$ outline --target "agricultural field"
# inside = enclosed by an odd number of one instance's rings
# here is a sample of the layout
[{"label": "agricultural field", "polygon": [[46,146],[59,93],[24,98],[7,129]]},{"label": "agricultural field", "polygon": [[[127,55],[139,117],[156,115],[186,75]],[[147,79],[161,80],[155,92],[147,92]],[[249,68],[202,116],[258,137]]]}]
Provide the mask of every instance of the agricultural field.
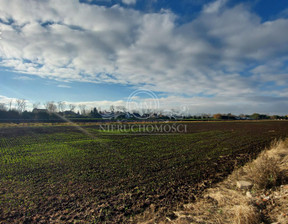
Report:
[{"label": "agricultural field", "polygon": [[161,124],[150,124],[149,130],[139,126],[144,124],[133,124],[133,128],[126,131],[112,130],[104,130],[98,125],[92,125],[80,126],[72,125],[28,127],[0,127],[0,223],[53,223],[66,222],[85,223],[98,223],[133,222],[133,218],[152,206],[161,214],[166,215],[182,203],[190,202],[206,188],[221,180],[235,168],[240,166],[257,155],[261,150],[270,145],[273,140],[288,137],[288,123],[284,121],[250,122],[234,122],[209,122],[165,123],[165,125],[185,125],[185,132],[177,133],[168,128],[164,131],[152,132],[153,127]]}]

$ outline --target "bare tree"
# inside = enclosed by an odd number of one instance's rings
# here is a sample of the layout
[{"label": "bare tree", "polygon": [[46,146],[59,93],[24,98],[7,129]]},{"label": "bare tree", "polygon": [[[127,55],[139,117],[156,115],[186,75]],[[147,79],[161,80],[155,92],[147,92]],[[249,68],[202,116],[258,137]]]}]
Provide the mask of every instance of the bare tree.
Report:
[{"label": "bare tree", "polygon": [[118,111],[126,113],[127,110],[126,110],[125,106],[116,106],[117,111]]},{"label": "bare tree", "polygon": [[5,104],[6,103],[0,103],[0,111],[6,111],[7,109],[7,108]]},{"label": "bare tree", "polygon": [[74,111],[76,107],[74,104],[69,104],[69,107],[70,111],[74,112]]},{"label": "bare tree", "polygon": [[13,101],[13,99],[11,99],[8,104],[9,104],[9,111],[13,110],[12,109]]},{"label": "bare tree", "polygon": [[45,103],[44,106],[49,113],[55,113],[57,111],[57,107],[55,103],[53,102],[55,101],[49,101]]},{"label": "bare tree", "polygon": [[26,109],[27,105],[26,100],[22,99],[22,111],[23,113]]},{"label": "bare tree", "polygon": [[16,110],[19,112],[21,112],[21,102],[23,102],[19,99],[17,99],[16,102]]},{"label": "bare tree", "polygon": [[25,111],[26,107],[26,103],[25,99],[17,99],[16,102],[16,109],[19,113],[23,113],[21,112]]},{"label": "bare tree", "polygon": [[114,113],[115,109],[114,105],[111,105],[110,108],[110,112],[113,113]]},{"label": "bare tree", "polygon": [[82,104],[81,104],[78,106],[82,115],[85,115],[86,113],[86,105]]},{"label": "bare tree", "polygon": [[59,101],[58,104],[58,108],[59,112],[63,112],[65,110],[66,106],[65,102],[61,101]]},{"label": "bare tree", "polygon": [[36,102],[34,103],[33,104],[33,109],[38,109],[39,105],[40,107],[40,102]]}]

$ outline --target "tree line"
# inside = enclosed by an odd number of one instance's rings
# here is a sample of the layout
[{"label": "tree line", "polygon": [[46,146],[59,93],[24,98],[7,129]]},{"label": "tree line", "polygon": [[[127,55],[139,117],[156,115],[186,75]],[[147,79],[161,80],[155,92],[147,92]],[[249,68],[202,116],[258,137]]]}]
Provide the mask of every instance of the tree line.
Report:
[{"label": "tree line", "polygon": [[[15,100],[11,100],[7,103],[0,103],[0,120],[15,120],[19,119],[30,120],[56,120],[63,119],[60,117],[84,118],[91,116],[92,117],[96,117],[100,118],[100,117],[96,108],[88,112],[86,105],[82,104],[77,105],[73,104],[67,104],[63,101],[56,102],[52,101],[48,101],[42,104],[39,102],[34,103],[32,106],[33,110],[27,110],[27,101],[24,99],[17,99]],[[75,110],[78,109],[78,111]]]},{"label": "tree line", "polygon": [[42,104],[38,101],[32,105],[33,110],[27,111],[27,101],[24,99],[17,99],[15,100],[11,100],[7,103],[0,103],[0,121],[15,120],[52,121],[56,121],[68,119],[84,119],[88,120],[95,119],[136,119],[140,118],[159,119],[194,120],[249,120],[280,119],[288,119],[288,116],[270,115],[255,113],[249,115],[247,114],[234,115],[230,113],[226,114],[217,113],[212,115],[211,114],[189,115],[182,115],[178,112],[166,114],[159,111],[158,112],[147,110],[128,112],[124,106],[117,106],[111,105],[109,110],[103,110],[95,107],[89,108],[84,104],[68,104],[63,101],[56,102],[52,101],[48,101]]}]

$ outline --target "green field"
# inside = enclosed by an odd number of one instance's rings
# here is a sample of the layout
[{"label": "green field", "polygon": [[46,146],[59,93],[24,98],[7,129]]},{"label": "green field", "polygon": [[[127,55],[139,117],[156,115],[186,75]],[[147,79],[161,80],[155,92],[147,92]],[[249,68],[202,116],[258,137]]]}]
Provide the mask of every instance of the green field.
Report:
[{"label": "green field", "polygon": [[39,223],[64,222],[93,222],[98,223],[105,222],[127,222],[136,215],[140,214],[152,204],[164,214],[184,202],[193,201],[196,195],[201,193],[204,188],[222,179],[236,167],[241,165],[257,155],[261,150],[275,139],[287,137],[288,133],[288,123],[284,121],[274,122],[194,122],[184,123],[187,129],[185,133],[149,132],[135,126],[130,131],[102,131],[99,125],[82,127],[72,126],[18,127],[0,128],[0,223],[15,222]]}]

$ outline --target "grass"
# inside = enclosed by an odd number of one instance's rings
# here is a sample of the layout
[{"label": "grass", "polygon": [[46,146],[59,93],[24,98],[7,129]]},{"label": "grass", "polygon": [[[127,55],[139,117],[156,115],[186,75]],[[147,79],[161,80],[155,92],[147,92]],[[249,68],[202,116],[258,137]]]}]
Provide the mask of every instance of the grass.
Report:
[{"label": "grass", "polygon": [[[30,222],[42,220],[49,222],[60,220],[68,222],[78,217],[81,221],[92,222],[127,222],[130,218],[142,213],[151,206],[157,211],[162,210],[163,214],[168,213],[180,203],[191,201],[208,186],[222,179],[232,171],[235,164],[241,165],[251,157],[255,157],[265,145],[269,144],[274,138],[284,137],[288,130],[286,123],[274,122],[261,123],[257,122],[230,122],[216,123],[202,122],[204,123],[187,123],[187,133],[160,133],[156,135],[149,133],[124,133],[101,131],[100,126],[85,126],[78,128],[67,126],[35,127],[13,127],[0,129],[0,220],[8,222],[12,220],[23,222],[25,218],[34,219]],[[201,188],[203,180],[206,185]]]}]

